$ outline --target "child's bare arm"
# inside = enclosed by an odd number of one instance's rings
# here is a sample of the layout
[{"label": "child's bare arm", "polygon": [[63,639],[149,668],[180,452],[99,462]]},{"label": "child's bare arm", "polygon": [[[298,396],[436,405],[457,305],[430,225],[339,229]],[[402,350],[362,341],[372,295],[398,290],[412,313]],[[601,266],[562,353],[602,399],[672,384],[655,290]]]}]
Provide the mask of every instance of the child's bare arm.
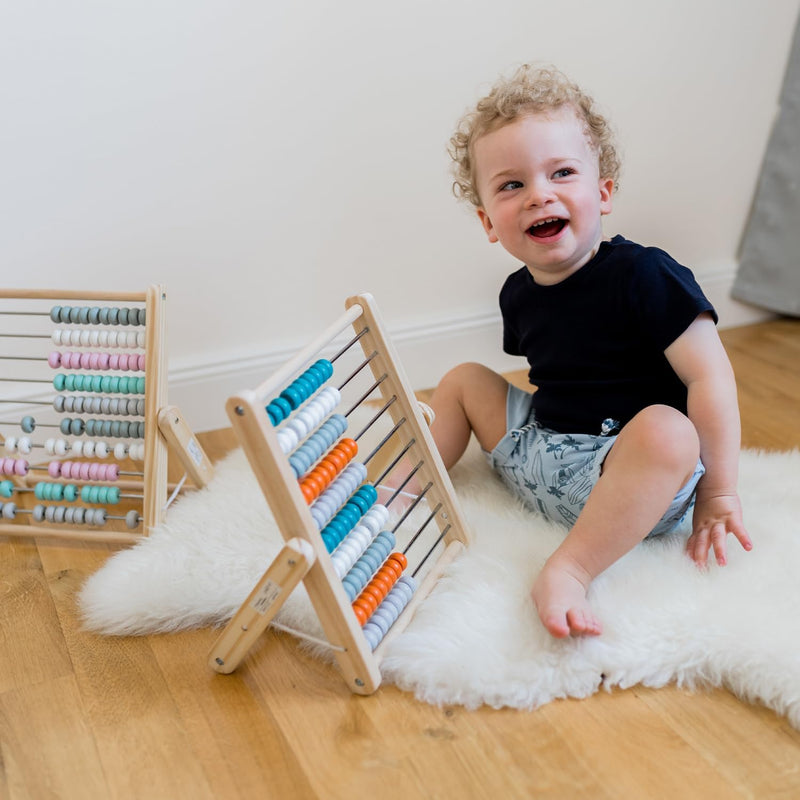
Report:
[{"label": "child's bare arm", "polygon": [[735,381],[732,369],[713,322],[708,314],[701,314],[666,351],[667,359],[688,388],[688,414],[699,435],[702,460],[707,472],[698,484],[693,521],[693,531],[687,543],[687,551],[698,565],[706,565],[709,551],[713,548],[718,564],[726,564],[727,534],[732,533],[746,550],[751,550],[752,543],[743,523],[741,506],[737,491],[738,465],[740,445],[740,424]]}]

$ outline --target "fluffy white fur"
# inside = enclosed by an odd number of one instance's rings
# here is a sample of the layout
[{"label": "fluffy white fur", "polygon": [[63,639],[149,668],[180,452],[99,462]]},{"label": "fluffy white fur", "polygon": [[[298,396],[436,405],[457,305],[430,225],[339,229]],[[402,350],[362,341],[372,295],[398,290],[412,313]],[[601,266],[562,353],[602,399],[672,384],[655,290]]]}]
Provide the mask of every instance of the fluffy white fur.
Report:
[{"label": "fluffy white fur", "polygon": [[[728,567],[699,571],[683,553],[684,535],[641,545],[595,581],[590,596],[605,625],[602,637],[554,641],[542,628],[528,595],[534,577],[565,531],[532,514],[510,497],[473,447],[452,474],[476,541],[438,584],[406,631],[395,640],[382,666],[384,677],[428,702],[533,708],[559,697],[585,697],[603,687],[664,684],[725,686],[744,699],[760,702],[785,716],[800,729],[800,561],[800,453],[742,453],[740,489],[755,549],[747,555],[731,537]],[[133,548],[117,553],[86,583],[79,597],[87,627],[106,634],[141,634],[223,623],[235,612],[283,542],[243,455],[238,450],[221,463],[210,487],[179,500],[168,513],[168,521]],[[318,634],[320,629],[303,591],[298,590],[282,610],[279,621]]]}]

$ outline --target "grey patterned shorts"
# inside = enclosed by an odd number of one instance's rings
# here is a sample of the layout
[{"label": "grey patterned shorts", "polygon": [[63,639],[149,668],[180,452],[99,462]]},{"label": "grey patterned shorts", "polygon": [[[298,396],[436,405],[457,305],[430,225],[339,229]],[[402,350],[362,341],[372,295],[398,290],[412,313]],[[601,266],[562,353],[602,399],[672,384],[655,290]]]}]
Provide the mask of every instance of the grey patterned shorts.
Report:
[{"label": "grey patterned shorts", "polygon": [[[603,461],[616,440],[616,435],[563,434],[536,426],[531,406],[532,394],[510,385],[507,398],[506,423],[507,432],[491,453],[486,453],[489,463],[515,495],[533,510],[541,513],[548,518],[571,527],[575,522],[600,475]],[[656,536],[669,532],[683,520],[693,505],[696,485],[706,470],[699,460],[694,474],[687,484],[681,489],[659,522],[647,536]]]}]

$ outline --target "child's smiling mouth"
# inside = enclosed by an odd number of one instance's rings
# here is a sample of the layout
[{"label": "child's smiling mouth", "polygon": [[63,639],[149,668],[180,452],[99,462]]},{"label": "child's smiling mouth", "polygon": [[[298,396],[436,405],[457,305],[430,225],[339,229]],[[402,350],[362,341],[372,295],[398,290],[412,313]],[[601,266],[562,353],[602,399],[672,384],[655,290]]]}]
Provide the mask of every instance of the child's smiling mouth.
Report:
[{"label": "child's smiling mouth", "polygon": [[567,224],[567,220],[555,217],[551,217],[535,223],[527,229],[527,233],[532,237],[536,239],[544,239],[551,238],[559,234]]}]

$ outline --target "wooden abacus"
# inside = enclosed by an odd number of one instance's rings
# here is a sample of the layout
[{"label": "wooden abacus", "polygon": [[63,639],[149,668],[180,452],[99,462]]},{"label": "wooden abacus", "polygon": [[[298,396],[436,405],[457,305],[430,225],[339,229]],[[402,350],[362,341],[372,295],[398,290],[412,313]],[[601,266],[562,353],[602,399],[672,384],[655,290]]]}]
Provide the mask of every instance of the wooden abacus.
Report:
[{"label": "wooden abacus", "polygon": [[[286,543],[217,640],[210,653],[209,665],[218,672],[231,673],[270,623],[298,582],[303,582],[342,675],[353,693],[370,694],[381,684],[380,663],[389,641],[406,627],[415,610],[447,566],[468,543],[468,534],[449,478],[370,294],[348,298],[344,315],[266,381],[227,400],[227,412]],[[391,514],[387,508],[413,481],[421,488],[390,529],[384,529]],[[351,413],[362,404],[373,415],[362,431],[343,437]],[[330,359],[320,357],[351,326],[355,336]],[[393,475],[386,505],[378,504],[376,487],[388,475]],[[353,454],[371,438],[370,452],[360,463]],[[347,368],[346,353],[359,359],[354,368]],[[343,414],[330,413],[336,408],[350,408]],[[346,391],[358,399],[346,403]]]},{"label": "wooden abacus", "polygon": [[[176,407],[167,406],[165,330],[166,291],[155,284],[141,293],[40,290],[0,290],[0,339],[11,348],[0,355],[0,387],[0,425],[6,457],[0,457],[0,534],[73,539],[126,544],[137,541],[164,518],[168,492],[167,473],[168,444],[173,447],[196,486],[206,485],[213,469]],[[27,413],[14,420],[8,418],[21,409]],[[39,347],[46,340],[50,353]],[[134,470],[125,469],[133,461]]]}]

